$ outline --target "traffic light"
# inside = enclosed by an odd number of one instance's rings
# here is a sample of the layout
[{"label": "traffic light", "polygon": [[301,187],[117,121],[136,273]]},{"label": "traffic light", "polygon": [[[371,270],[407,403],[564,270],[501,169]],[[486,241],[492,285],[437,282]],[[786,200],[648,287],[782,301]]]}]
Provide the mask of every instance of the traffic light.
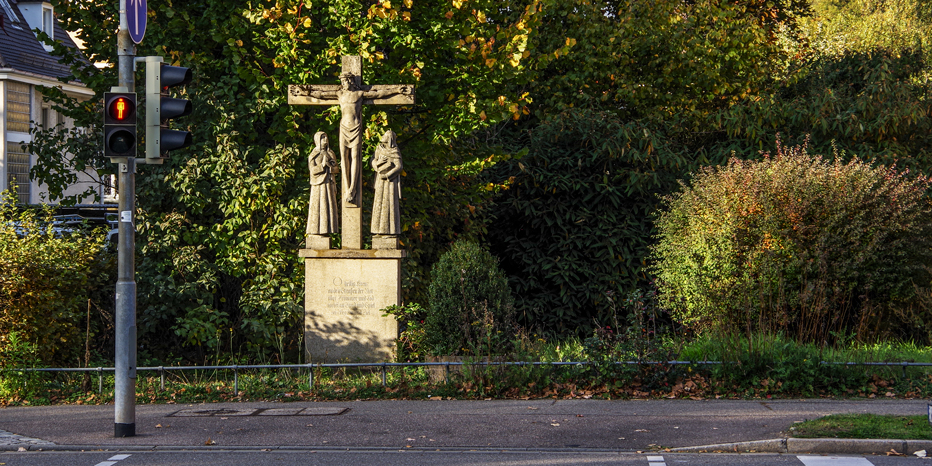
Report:
[{"label": "traffic light", "polygon": [[136,123],[137,119],[137,99],[135,93],[117,92],[105,92],[104,97],[104,134],[105,156],[110,158],[131,157],[136,157],[137,135]]},{"label": "traffic light", "polygon": [[146,118],[146,155],[147,163],[162,163],[163,155],[169,151],[189,146],[192,142],[191,132],[169,129],[168,123],[172,119],[190,114],[193,106],[189,100],[170,97],[169,89],[178,86],[182,86],[190,82],[192,78],[192,71],[188,68],[166,65],[161,62],[161,57],[147,57],[146,103],[147,107]]}]

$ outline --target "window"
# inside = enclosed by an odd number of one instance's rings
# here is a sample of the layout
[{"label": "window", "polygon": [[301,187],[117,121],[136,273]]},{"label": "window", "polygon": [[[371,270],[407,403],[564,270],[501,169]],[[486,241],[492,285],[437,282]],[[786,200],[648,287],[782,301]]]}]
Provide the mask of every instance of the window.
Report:
[{"label": "window", "polygon": [[7,157],[6,161],[8,177],[8,189],[15,187],[19,203],[24,204],[30,203],[31,197],[31,183],[29,177],[29,173],[31,166],[31,156],[22,149],[22,144],[18,142],[7,142]]},{"label": "window", "polygon": [[42,31],[46,33],[50,38],[54,39],[54,28],[53,11],[51,8],[43,7],[42,14]]},{"label": "window", "polygon": [[12,23],[13,27],[20,29],[19,21],[19,16],[15,15],[11,6],[8,0],[0,0],[0,7],[2,7],[7,23],[8,24]]},{"label": "window", "polygon": [[21,83],[8,81],[6,98],[7,102],[7,130],[25,133],[29,133],[31,116],[31,90],[29,85]]}]

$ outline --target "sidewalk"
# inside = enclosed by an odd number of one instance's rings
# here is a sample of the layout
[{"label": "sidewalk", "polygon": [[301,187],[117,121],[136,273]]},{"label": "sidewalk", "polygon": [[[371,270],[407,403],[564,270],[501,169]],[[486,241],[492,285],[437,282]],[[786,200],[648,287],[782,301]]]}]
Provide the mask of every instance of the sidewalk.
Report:
[{"label": "sidewalk", "polygon": [[103,449],[228,449],[232,448],[347,449],[456,449],[648,451],[662,447],[687,451],[741,451],[802,452],[803,444],[817,453],[867,453],[909,448],[932,450],[932,442],[903,444],[842,440],[821,441],[785,440],[785,432],[796,422],[836,413],[868,413],[905,415],[926,414],[927,400],[777,400],[769,401],[723,400],[641,400],[619,401],[590,400],[390,401],[263,403],[227,403],[192,405],[136,405],[136,437],[113,438],[114,406],[58,406],[0,408],[0,432],[0,450]]}]

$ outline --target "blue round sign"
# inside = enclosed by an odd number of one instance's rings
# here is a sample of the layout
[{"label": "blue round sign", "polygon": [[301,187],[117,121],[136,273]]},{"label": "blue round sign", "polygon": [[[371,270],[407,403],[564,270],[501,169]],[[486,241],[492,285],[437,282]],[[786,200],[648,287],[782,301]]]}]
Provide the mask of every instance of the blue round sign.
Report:
[{"label": "blue round sign", "polygon": [[138,45],[141,42],[145,33],[147,20],[147,0],[125,0],[126,4],[126,13],[127,23],[131,40]]}]

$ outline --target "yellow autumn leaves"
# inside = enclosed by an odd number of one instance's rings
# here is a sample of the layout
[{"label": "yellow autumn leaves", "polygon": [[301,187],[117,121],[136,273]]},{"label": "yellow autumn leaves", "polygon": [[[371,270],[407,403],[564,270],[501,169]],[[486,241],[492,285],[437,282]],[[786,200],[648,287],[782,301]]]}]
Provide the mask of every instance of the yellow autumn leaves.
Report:
[{"label": "yellow autumn leaves", "polygon": [[[384,0],[379,3],[372,5],[367,12],[367,18],[370,19],[377,18],[394,20],[399,17],[405,21],[411,21],[411,11],[399,11],[393,7],[391,0]],[[403,0],[403,4],[405,7],[410,9],[413,5],[413,0]]]}]

